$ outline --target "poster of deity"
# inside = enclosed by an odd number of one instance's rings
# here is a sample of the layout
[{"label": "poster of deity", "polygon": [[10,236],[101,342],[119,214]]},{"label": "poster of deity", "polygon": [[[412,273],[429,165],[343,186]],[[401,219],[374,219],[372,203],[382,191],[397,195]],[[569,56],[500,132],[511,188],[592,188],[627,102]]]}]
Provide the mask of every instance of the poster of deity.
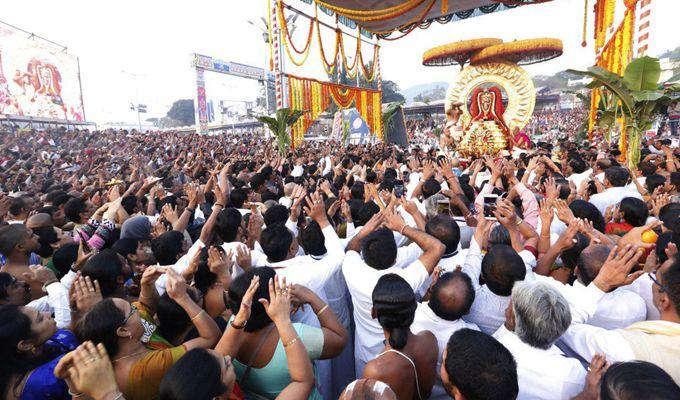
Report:
[{"label": "poster of deity", "polygon": [[0,25],[0,114],[12,116],[23,116],[75,121],[84,121],[84,115],[77,58],[61,48],[41,39],[33,37],[26,33],[4,25]]}]

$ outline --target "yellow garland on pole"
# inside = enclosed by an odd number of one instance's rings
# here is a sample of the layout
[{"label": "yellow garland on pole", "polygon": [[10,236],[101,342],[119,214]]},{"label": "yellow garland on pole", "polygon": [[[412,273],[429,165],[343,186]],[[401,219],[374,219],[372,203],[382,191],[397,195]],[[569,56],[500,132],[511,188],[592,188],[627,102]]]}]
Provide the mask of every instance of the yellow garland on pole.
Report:
[{"label": "yellow garland on pole", "polygon": [[325,52],[323,48],[320,25],[318,17],[318,11],[315,6],[315,16],[317,36],[319,44],[320,54],[322,62],[323,67],[327,74],[333,74],[337,65],[337,57],[339,50],[339,39],[338,41],[339,30],[335,30],[335,49],[333,57],[333,63],[328,63]]}]

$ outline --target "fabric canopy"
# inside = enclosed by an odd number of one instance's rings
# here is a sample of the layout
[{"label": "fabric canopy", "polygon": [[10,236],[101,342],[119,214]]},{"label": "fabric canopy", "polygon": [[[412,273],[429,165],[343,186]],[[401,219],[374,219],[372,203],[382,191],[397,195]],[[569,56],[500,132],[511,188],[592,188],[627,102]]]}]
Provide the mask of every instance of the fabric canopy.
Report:
[{"label": "fabric canopy", "polygon": [[[326,6],[338,14],[354,21],[362,27],[371,32],[381,34],[387,34],[395,30],[404,29],[416,24],[430,23],[434,20],[441,22],[448,22],[455,17],[462,19],[478,14],[498,11],[513,7],[522,2],[531,3],[533,0],[512,0],[512,6],[505,5],[496,0],[371,0],[319,0],[317,4]],[[398,8],[398,12],[390,13],[389,19],[356,16],[361,15],[363,11],[372,12],[376,10],[384,10]]]}]

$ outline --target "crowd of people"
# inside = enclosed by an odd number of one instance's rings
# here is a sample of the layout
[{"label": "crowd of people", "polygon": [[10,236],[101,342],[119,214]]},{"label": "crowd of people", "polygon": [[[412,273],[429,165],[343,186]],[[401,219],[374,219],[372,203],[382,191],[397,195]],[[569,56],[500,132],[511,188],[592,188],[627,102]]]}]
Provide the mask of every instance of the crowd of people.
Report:
[{"label": "crowd of people", "polygon": [[532,135],[543,135],[543,141],[551,141],[559,136],[570,137],[574,138],[583,128],[583,123],[587,118],[588,110],[582,107],[577,107],[567,110],[538,110],[534,112],[525,130]]},{"label": "crowd of people", "polygon": [[[664,142],[642,143],[642,158],[635,168],[627,168],[616,151],[603,144],[567,141],[539,142],[517,155],[468,159],[417,144],[404,148],[388,144],[341,146],[334,142],[308,142],[280,154],[275,142],[253,135],[142,134],[119,131],[20,132],[0,132],[0,398],[14,400],[60,399],[131,400],[290,399],[360,400],[489,399],[680,399],[680,171],[680,152]],[[549,124],[567,136],[579,115],[537,115],[538,125]]]}]

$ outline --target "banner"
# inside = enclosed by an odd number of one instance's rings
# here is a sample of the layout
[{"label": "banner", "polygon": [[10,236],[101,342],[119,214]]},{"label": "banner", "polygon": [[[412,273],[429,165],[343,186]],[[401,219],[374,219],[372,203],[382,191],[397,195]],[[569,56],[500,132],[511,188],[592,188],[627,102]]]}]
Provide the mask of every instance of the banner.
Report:
[{"label": "banner", "polygon": [[0,114],[12,116],[23,116],[78,121],[84,121],[84,111],[81,93],[78,59],[61,48],[41,39],[35,38],[25,32],[0,24]]}]

